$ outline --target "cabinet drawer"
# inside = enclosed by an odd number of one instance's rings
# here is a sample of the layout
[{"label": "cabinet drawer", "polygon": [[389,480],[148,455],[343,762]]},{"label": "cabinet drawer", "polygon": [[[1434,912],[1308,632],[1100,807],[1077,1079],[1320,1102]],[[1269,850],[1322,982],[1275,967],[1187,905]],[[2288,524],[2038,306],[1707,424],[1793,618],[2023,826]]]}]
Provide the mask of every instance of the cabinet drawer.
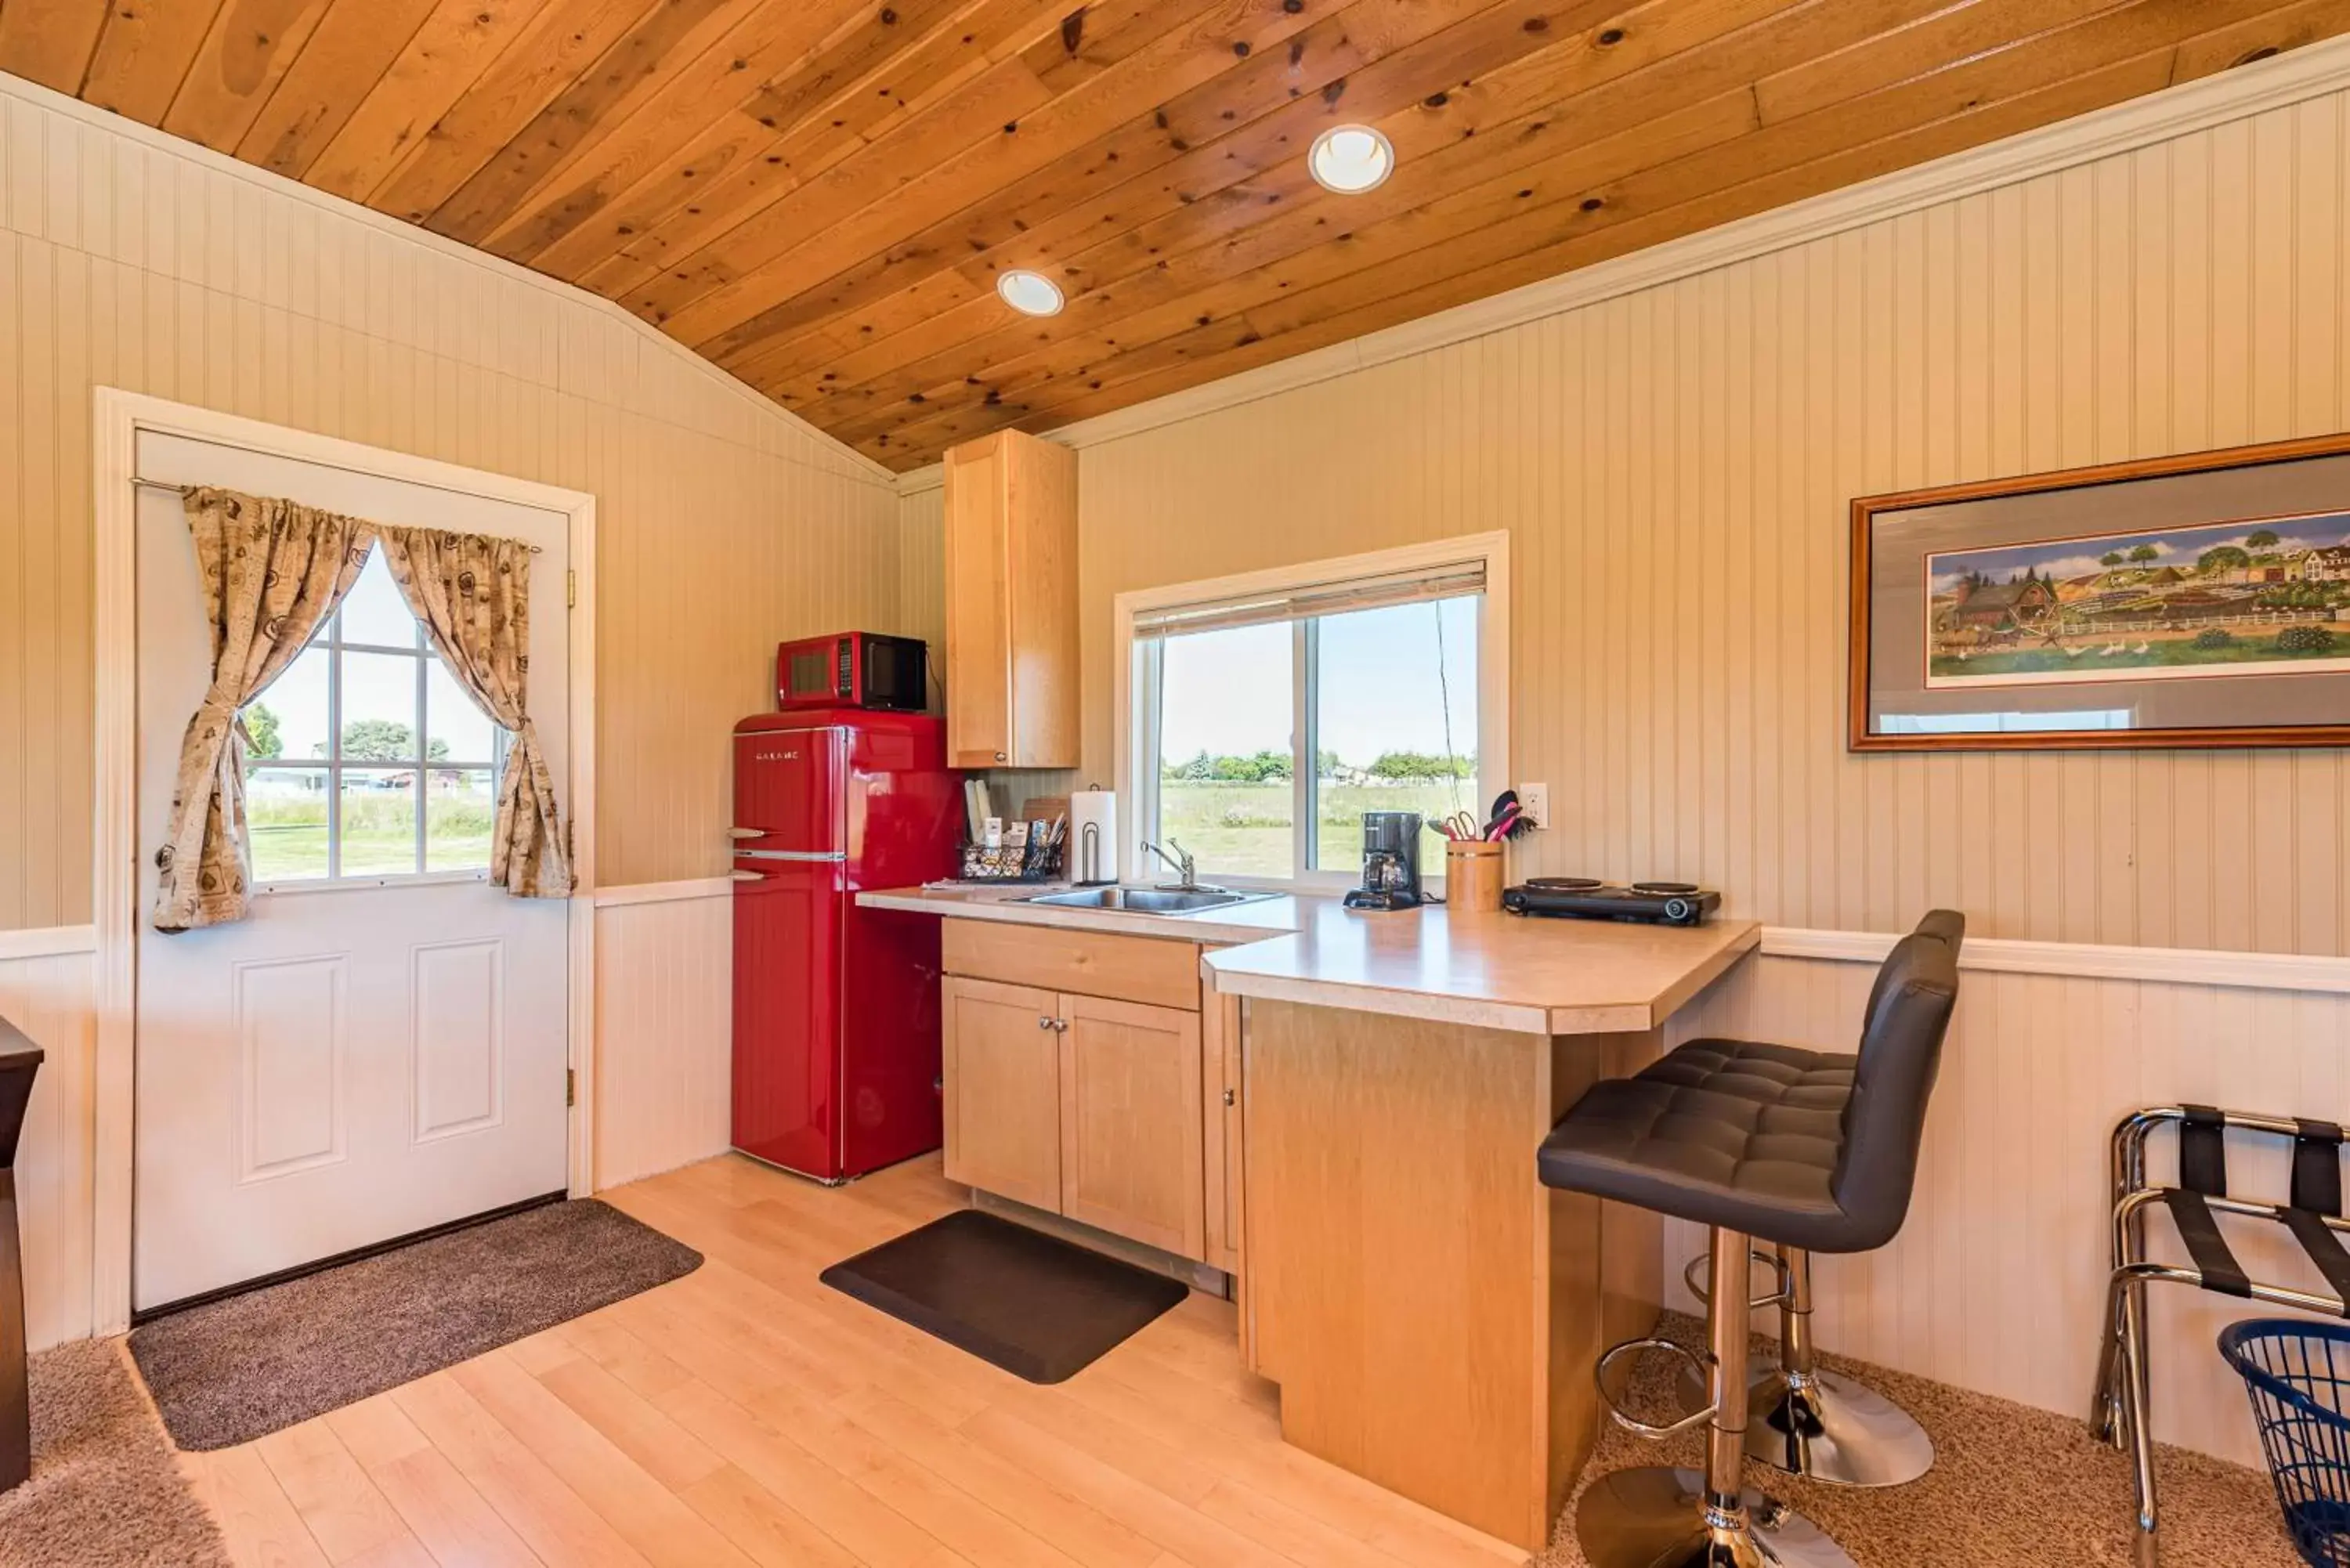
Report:
[{"label": "cabinet drawer", "polygon": [[951,918],[942,921],[942,967],[946,972],[1055,991],[1105,997],[1195,1012],[1200,1008],[1199,944],[1187,941]]}]

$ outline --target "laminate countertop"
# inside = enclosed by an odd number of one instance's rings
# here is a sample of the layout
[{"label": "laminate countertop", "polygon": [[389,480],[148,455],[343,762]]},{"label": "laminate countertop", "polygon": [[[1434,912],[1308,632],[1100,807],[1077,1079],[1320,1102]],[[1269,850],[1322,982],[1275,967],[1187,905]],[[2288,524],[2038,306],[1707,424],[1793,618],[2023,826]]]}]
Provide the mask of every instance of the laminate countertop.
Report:
[{"label": "laminate countertop", "polygon": [[1759,944],[1761,927],[1752,921],[1714,920],[1696,929],[1450,911],[1440,905],[1392,912],[1347,910],[1337,898],[1284,895],[1187,915],[1157,915],[1020,902],[1043,888],[1014,888],[890,889],[858,894],[860,905],[960,918],[1191,940],[1211,946],[1202,961],[1213,989],[1222,993],[1544,1034],[1628,1032],[1653,1028]]}]

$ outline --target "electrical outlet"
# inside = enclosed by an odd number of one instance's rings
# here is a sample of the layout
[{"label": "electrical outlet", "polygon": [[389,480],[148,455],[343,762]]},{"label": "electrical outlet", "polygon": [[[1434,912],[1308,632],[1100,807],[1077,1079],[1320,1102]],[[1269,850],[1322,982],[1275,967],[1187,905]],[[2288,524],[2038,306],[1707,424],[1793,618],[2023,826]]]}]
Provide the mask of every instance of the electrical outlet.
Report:
[{"label": "electrical outlet", "polygon": [[1517,785],[1517,795],[1523,813],[1536,829],[1546,827],[1549,818],[1547,784],[1544,783],[1533,783]]}]

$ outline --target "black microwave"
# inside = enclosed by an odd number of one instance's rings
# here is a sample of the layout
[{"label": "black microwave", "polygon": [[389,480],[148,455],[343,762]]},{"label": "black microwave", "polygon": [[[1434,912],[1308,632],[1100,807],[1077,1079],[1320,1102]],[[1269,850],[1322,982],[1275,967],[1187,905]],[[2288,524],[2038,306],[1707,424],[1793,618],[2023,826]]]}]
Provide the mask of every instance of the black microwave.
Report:
[{"label": "black microwave", "polygon": [[856,632],[783,642],[776,651],[777,709],[849,707],[919,712],[926,707],[926,646],[920,639]]}]

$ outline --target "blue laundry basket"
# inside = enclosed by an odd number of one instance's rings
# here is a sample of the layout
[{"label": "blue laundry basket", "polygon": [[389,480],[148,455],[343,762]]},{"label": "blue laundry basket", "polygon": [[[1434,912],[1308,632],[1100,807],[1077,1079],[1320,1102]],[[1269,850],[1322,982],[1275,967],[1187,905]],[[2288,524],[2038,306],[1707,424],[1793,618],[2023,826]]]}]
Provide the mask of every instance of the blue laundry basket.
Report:
[{"label": "blue laundry basket", "polygon": [[2220,1353],[2243,1378],[2287,1528],[2303,1559],[2314,1568],[2350,1568],[2350,1326],[2293,1319],[2253,1319],[2231,1324],[2219,1335]]}]

